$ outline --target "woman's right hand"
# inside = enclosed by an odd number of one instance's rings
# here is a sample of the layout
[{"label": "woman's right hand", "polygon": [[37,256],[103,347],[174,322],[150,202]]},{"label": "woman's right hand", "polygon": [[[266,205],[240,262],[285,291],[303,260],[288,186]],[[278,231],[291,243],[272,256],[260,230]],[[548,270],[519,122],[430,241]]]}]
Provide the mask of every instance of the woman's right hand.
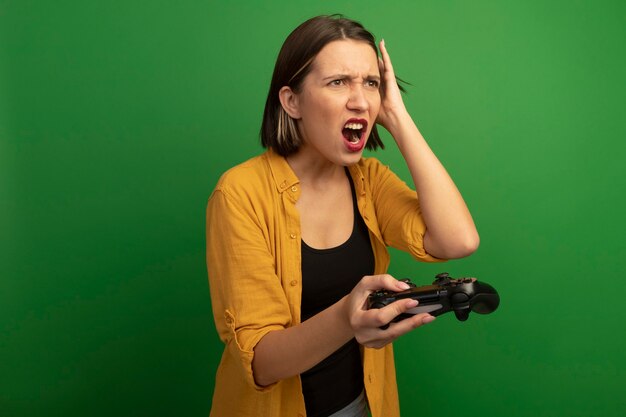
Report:
[{"label": "woman's right hand", "polygon": [[391,323],[388,328],[383,330],[380,327],[390,323],[398,315],[417,306],[418,302],[411,299],[399,300],[379,309],[367,309],[367,299],[372,292],[383,289],[399,292],[409,288],[407,284],[397,280],[388,274],[364,276],[347,297],[346,303],[348,319],[357,342],[367,347],[374,348],[381,348],[390,343],[402,335],[424,324],[432,322],[436,318],[427,313],[418,314],[395,323]]}]

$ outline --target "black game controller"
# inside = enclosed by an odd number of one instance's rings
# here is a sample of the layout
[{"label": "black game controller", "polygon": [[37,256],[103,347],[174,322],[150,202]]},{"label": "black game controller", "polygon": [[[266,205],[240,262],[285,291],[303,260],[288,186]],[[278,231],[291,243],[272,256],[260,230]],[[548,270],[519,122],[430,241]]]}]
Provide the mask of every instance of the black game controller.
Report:
[{"label": "black game controller", "polygon": [[[403,313],[394,318],[393,323],[420,313],[428,313],[433,316],[437,316],[453,310],[458,321],[468,320],[470,310],[480,314],[488,314],[496,310],[500,301],[497,291],[490,285],[476,280],[476,278],[461,278],[457,279],[451,278],[448,273],[439,273],[432,285],[416,287],[409,279],[400,280],[408,284],[412,288],[399,292],[380,290],[370,294],[368,301],[368,308],[382,308],[398,300],[410,298],[419,301],[418,306]],[[388,328],[388,325],[382,327]]]}]

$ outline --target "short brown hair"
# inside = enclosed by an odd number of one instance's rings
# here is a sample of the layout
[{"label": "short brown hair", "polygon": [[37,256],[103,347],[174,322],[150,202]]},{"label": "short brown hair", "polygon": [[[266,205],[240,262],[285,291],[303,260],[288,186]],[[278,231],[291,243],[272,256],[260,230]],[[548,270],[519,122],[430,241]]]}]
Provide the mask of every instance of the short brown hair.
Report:
[{"label": "short brown hair", "polygon": [[[378,51],[374,36],[358,22],[339,15],[313,17],[299,25],[286,39],[279,53],[275,66],[265,107],[261,131],[261,142],[264,147],[271,148],[281,155],[286,156],[297,152],[302,143],[302,139],[294,119],[289,116],[283,108],[279,99],[279,92],[282,87],[288,86],[297,94],[300,90],[304,79],[311,69],[311,63],[324,46],[333,41],[347,39],[365,42],[373,48],[378,57]],[[367,141],[366,149],[374,150],[379,147],[384,148],[375,124]]]}]

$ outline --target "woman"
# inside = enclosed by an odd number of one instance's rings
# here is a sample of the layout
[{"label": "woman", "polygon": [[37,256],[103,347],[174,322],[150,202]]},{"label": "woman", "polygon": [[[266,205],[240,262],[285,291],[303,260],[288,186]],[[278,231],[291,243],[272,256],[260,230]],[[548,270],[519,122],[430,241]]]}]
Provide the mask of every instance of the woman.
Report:
[{"label": "woman", "polygon": [[[426,143],[405,108],[383,40],[380,44],[381,61],[373,36],[355,21],[323,15],[304,22],[288,36],[279,54],[267,100],[261,134],[267,152],[224,173],[210,198],[207,210],[207,261],[214,318],[225,349],[217,373],[211,416],[364,416],[368,407],[373,417],[400,415],[391,342],[398,337],[435,319],[426,313],[380,328],[399,314],[416,306],[415,300],[401,300],[379,310],[366,310],[367,296],[376,289],[403,290],[407,285],[386,274],[389,262],[388,245],[408,252],[418,260],[430,262],[467,256],[478,247],[478,235],[469,212],[457,188]],[[410,170],[416,192],[374,158],[362,158],[363,149],[383,147],[375,127],[377,122],[391,133]]]}]

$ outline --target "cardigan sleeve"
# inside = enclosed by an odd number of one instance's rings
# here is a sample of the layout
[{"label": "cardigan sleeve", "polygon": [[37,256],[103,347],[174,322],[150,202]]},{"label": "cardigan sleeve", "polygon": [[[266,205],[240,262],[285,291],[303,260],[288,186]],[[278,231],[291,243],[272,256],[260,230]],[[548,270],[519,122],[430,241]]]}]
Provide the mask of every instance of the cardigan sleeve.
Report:
[{"label": "cardigan sleeve", "polygon": [[289,307],[279,278],[276,273],[275,262],[267,241],[267,235],[258,219],[252,204],[240,196],[230,194],[224,189],[217,187],[209,199],[206,219],[207,261],[212,308],[216,327],[220,338],[226,345],[225,354],[228,360],[237,362],[241,367],[228,367],[241,374],[227,376],[227,378],[243,379],[257,390],[268,390],[275,386],[261,387],[255,383],[252,368],[252,362],[256,345],[264,335],[271,331],[287,328],[292,320]]},{"label": "cardigan sleeve", "polygon": [[374,158],[367,158],[366,165],[373,204],[380,230],[386,245],[409,253],[415,259],[425,262],[442,262],[446,260],[437,258],[427,253],[424,247],[424,237],[427,229],[422,216],[418,195],[411,188],[386,166]]}]

